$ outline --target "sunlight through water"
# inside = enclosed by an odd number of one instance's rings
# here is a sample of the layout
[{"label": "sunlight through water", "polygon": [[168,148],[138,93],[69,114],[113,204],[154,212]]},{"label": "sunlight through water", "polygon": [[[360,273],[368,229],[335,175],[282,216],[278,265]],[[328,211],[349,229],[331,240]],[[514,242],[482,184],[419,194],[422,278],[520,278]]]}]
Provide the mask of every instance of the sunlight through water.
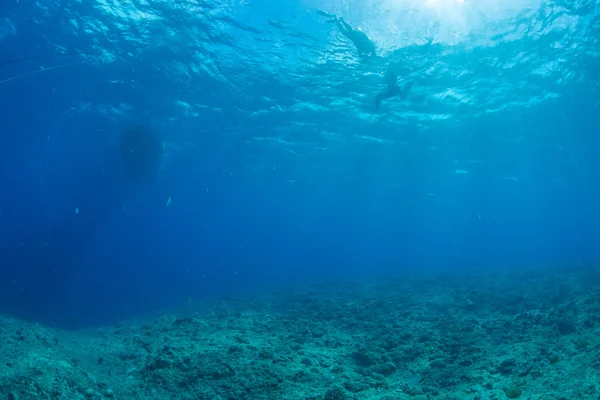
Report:
[{"label": "sunlight through water", "polygon": [[422,41],[432,40],[449,44],[454,44],[474,39],[473,34],[482,39],[496,35],[501,31],[514,29],[514,21],[524,14],[540,9],[541,0],[504,1],[494,0],[479,1],[471,0],[380,0],[372,3],[372,10],[368,11],[364,10],[370,20],[375,20],[379,22],[371,26],[381,43],[398,43],[398,36],[404,37],[408,44]]}]

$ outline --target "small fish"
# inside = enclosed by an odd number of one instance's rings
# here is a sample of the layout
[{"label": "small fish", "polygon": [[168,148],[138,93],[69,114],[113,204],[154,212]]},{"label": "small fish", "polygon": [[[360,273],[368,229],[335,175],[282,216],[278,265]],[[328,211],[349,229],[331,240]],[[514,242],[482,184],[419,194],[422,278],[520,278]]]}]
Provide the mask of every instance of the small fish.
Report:
[{"label": "small fish", "polygon": [[167,200],[166,205],[165,203],[165,207],[167,207],[171,205],[172,203],[172,199],[170,196]]}]

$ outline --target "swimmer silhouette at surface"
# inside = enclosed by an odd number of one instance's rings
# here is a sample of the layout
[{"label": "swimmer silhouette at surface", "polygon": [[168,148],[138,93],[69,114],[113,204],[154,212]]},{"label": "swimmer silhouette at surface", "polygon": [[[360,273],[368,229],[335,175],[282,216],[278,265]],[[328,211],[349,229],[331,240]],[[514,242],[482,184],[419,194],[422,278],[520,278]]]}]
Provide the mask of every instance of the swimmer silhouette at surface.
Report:
[{"label": "swimmer silhouette at surface", "polygon": [[[424,72],[433,68],[437,61],[437,55],[441,50],[441,45],[433,43],[433,39],[429,39],[425,44],[416,44],[394,50],[386,59],[387,69],[385,76],[386,90],[380,93],[375,96],[375,109],[379,109],[383,101],[391,98],[397,96],[404,100],[407,98],[413,85],[413,80],[411,77],[420,75]],[[402,85],[397,84],[399,79],[406,82]]]},{"label": "swimmer silhouette at surface", "polygon": [[389,99],[395,96],[399,96],[404,100],[408,95],[412,86],[412,81],[407,81],[401,89],[397,82],[398,78],[397,72],[395,72],[393,67],[390,67],[386,74],[386,78],[387,90],[376,95],[375,100],[375,108],[378,110],[380,107],[382,101]]},{"label": "swimmer silhouette at surface", "polygon": [[348,39],[353,42],[360,57],[365,58],[371,57],[376,55],[376,46],[361,29],[355,29],[342,18],[332,14],[323,11],[319,11],[320,14],[329,18],[328,23],[335,23],[340,32]]},{"label": "swimmer silhouette at surface", "polygon": [[328,18],[327,22],[331,23],[335,23],[340,32],[354,44],[359,55],[363,61],[374,61],[367,64],[378,69],[385,64],[389,65],[385,74],[386,90],[375,95],[375,109],[379,110],[382,102],[396,96],[406,99],[412,87],[413,82],[409,80],[401,87],[398,83],[399,76],[407,72],[401,72],[404,65],[407,63],[398,62],[399,55],[405,53],[404,49],[396,51],[392,55],[383,57],[377,55],[375,45],[361,29],[355,29],[342,18],[336,15],[323,11],[317,11],[320,15]]}]

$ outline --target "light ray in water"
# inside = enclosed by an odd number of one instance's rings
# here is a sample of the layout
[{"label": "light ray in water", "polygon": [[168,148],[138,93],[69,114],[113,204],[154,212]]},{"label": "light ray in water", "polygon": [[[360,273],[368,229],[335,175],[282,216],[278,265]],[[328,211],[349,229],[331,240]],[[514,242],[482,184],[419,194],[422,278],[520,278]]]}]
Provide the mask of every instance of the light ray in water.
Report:
[{"label": "light ray in water", "polygon": [[8,82],[31,75],[56,69],[70,66],[89,62],[89,60],[82,60],[80,61],[74,62],[57,65],[50,67],[46,68],[42,68],[38,70],[35,70],[24,73],[7,78],[3,80],[0,80],[0,84]]},{"label": "light ray in water", "polygon": [[77,52],[68,52],[66,53],[57,54],[51,55],[42,55],[23,57],[15,59],[3,61],[0,61],[0,66],[4,66],[6,65],[24,62],[26,61],[37,60],[47,59],[47,58],[60,56],[81,55],[85,55],[85,53]]},{"label": "light ray in water", "polygon": [[[50,55],[40,55],[24,57],[8,60],[0,61],[0,67],[8,65],[22,63],[28,61],[48,59],[48,58],[55,57],[77,55],[82,56],[89,55],[84,52],[67,52],[65,53]],[[38,70],[34,70],[30,71],[7,78],[3,80],[0,80],[0,84],[15,80],[21,78],[31,75],[56,69],[84,63],[91,61],[87,59],[79,61],[61,64],[46,68],[42,67]]]}]

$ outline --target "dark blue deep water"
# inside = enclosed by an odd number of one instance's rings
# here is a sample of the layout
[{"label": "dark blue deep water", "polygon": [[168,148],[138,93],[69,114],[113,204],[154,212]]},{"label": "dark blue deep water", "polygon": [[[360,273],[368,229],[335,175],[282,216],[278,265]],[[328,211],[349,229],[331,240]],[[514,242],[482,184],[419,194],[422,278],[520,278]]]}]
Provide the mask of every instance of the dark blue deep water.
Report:
[{"label": "dark blue deep water", "polygon": [[[325,2],[319,0],[177,1],[100,0],[72,1],[3,0],[0,9],[0,312],[66,327],[99,325],[137,314],[220,296],[306,282],[351,279],[415,269],[486,269],[598,261],[600,257],[600,8],[595,0],[552,1],[392,0]],[[161,159],[145,162],[160,169],[148,179],[134,179],[127,173],[120,143],[123,134],[137,125],[158,137]],[[376,55],[363,56],[331,19],[339,15],[354,29],[361,29],[376,47]],[[385,92],[390,69],[396,70],[398,87],[412,81],[411,93],[386,99],[375,109],[376,94]]]}]

